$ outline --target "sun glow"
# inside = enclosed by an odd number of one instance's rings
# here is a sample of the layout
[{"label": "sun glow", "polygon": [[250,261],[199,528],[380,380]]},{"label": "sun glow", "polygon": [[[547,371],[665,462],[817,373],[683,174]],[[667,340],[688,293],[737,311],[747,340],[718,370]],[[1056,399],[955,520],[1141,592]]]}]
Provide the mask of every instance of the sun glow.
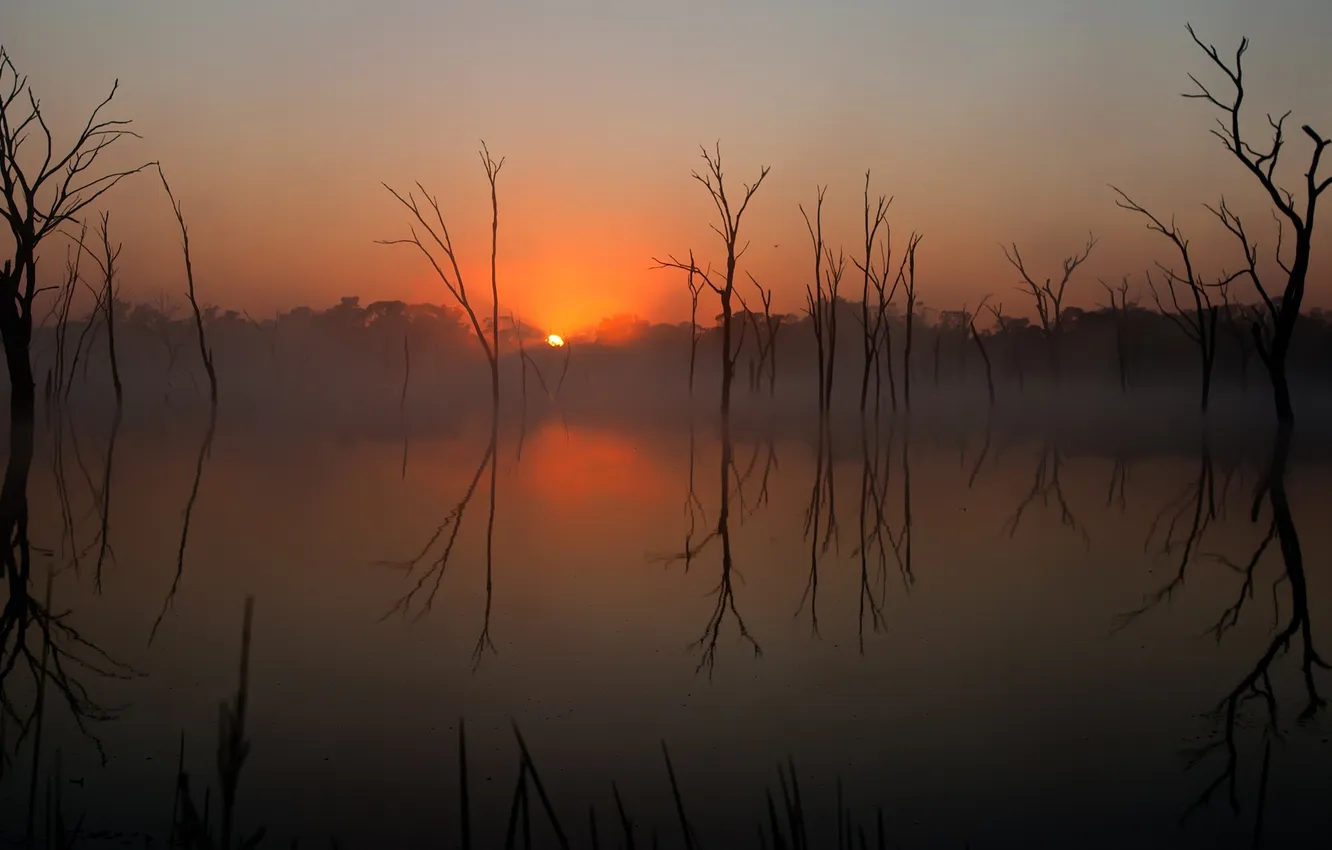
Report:
[{"label": "sun glow", "polygon": [[551,334],[545,339],[548,345],[556,348],[564,346],[565,342],[561,336],[555,334]]}]

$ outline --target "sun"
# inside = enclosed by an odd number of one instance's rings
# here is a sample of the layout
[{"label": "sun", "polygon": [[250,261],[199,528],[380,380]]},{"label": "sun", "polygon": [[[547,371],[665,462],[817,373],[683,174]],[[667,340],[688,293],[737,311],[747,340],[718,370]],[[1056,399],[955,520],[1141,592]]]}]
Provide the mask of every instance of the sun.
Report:
[{"label": "sun", "polygon": [[546,339],[547,344],[556,348],[564,346],[565,342],[561,336],[554,334],[550,334]]}]

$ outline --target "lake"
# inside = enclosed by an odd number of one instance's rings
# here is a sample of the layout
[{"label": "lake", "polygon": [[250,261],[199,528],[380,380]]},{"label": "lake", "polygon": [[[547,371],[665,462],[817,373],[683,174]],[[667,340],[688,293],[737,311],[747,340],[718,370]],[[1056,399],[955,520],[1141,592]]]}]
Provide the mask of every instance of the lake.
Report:
[{"label": "lake", "polygon": [[[1274,447],[1265,432],[1181,427],[1035,430],[983,421],[831,425],[745,418],[722,429],[716,418],[502,416],[492,456],[488,421],[413,428],[284,430],[227,418],[225,408],[205,452],[208,422],[188,416],[128,419],[118,428],[108,487],[109,415],[39,426],[29,489],[34,577],[56,568],[51,607],[74,632],[55,634],[73,691],[47,687],[41,743],[44,776],[58,768],[65,820],[127,845],[167,834],[180,752],[197,801],[216,817],[219,705],[237,690],[245,598],[254,597],[245,732],[250,744],[234,803],[239,834],[267,827],[265,846],[338,838],[347,847],[457,846],[459,719],[465,719],[472,831],[478,846],[502,846],[519,769],[516,722],[563,829],[575,846],[588,846],[591,806],[607,847],[620,838],[612,781],[643,845],[683,846],[663,742],[700,847],[756,846],[771,795],[785,823],[781,771],[794,764],[805,820],[822,835],[875,836],[881,817],[890,847],[1249,847],[1306,846],[1331,828],[1332,751],[1325,714],[1306,722],[1305,633],[1332,658],[1332,530],[1326,520],[1332,456],[1316,430],[1297,432],[1283,486],[1306,569],[1292,582],[1266,496],[1255,522],[1249,512]],[[0,781],[0,833],[19,844],[28,810],[33,735],[15,750],[16,721],[7,722],[9,765]],[[1212,713],[1250,674],[1301,607],[1308,615],[1229,721]],[[20,668],[4,686],[19,707],[36,698]],[[530,799],[535,843],[555,841],[535,794]],[[1332,673],[1310,664],[1320,694],[1332,691]]]}]

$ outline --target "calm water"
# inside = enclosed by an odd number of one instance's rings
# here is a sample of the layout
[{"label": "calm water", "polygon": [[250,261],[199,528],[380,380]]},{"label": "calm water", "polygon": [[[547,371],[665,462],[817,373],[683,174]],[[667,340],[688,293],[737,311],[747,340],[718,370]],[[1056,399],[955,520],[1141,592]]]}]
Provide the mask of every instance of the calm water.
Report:
[{"label": "calm water", "polygon": [[[903,846],[1250,847],[1268,734],[1263,700],[1246,702],[1234,725],[1236,815],[1227,782],[1181,825],[1180,818],[1230,763],[1224,746],[1189,767],[1188,753],[1227,727],[1208,713],[1243,681],[1293,612],[1278,542],[1267,545],[1235,625],[1219,641],[1209,632],[1242,595],[1245,567],[1269,531],[1270,506],[1252,523],[1248,511],[1271,449],[1262,439],[1168,439],[1059,439],[975,429],[952,437],[932,428],[835,431],[822,451],[817,429],[734,427],[725,536],[718,530],[723,453],[718,427],[540,422],[501,425],[492,484],[485,424],[444,434],[289,435],[222,419],[203,464],[178,586],[167,607],[206,422],[126,423],[117,434],[101,591],[95,589],[107,425],[39,435],[30,488],[35,574],[54,564],[53,606],[79,634],[136,674],[113,680],[71,663],[67,670],[115,720],[85,723],[105,751],[105,767],[59,693],[47,692],[43,769],[60,762],[65,810],[89,829],[165,833],[181,736],[196,790],[214,783],[219,703],[236,690],[244,598],[255,597],[248,731],[252,748],[240,782],[236,817],[243,833],[263,824],[280,839],[340,837],[351,847],[452,846],[457,832],[457,722],[467,720],[475,829],[486,842],[501,842],[519,761],[509,719],[517,720],[565,827],[582,843],[592,802],[611,835],[614,779],[633,817],[677,847],[679,835],[660,743],[666,740],[688,810],[708,848],[753,840],[781,760],[793,758],[809,817],[833,833],[837,781],[853,818],[868,827],[880,805],[891,837]],[[1270,668],[1280,736],[1271,738],[1263,830],[1266,846],[1303,846],[1332,829],[1329,720],[1296,721],[1310,700],[1300,670],[1301,638]],[[1286,483],[1305,561],[1311,638],[1332,658],[1332,537],[1326,508],[1332,468],[1322,447],[1298,435]],[[21,837],[33,747],[25,742],[0,781],[2,832]],[[1332,692],[1332,672],[1313,671],[1324,692]]]}]

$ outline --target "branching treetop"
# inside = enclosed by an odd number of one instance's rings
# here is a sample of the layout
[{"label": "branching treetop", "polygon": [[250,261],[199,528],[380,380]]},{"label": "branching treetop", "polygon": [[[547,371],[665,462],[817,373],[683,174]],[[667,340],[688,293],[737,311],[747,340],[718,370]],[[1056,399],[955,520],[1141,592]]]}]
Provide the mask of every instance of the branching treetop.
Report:
[{"label": "branching treetop", "polygon": [[1222,100],[1191,73],[1189,77],[1197,91],[1183,93],[1184,98],[1204,100],[1224,113],[1217,120],[1218,127],[1211,131],[1223,144],[1259,181],[1279,211],[1300,232],[1311,226],[1318,196],[1332,184],[1332,176],[1319,180],[1320,161],[1324,150],[1332,140],[1325,139],[1306,123],[1300,129],[1315,143],[1306,175],[1306,207],[1303,215],[1297,211],[1294,194],[1276,184],[1274,174],[1285,142],[1284,123],[1290,112],[1275,117],[1270,113],[1266,116],[1272,133],[1270,145],[1265,151],[1254,149],[1241,134],[1240,112],[1245,96],[1243,73],[1243,57],[1249,45],[1247,37],[1242,39],[1236,51],[1233,67],[1220,57],[1217,48],[1202,41],[1190,24],[1187,31],[1194,42],[1227,77],[1234,91],[1228,103]]},{"label": "branching treetop", "polygon": [[[102,113],[117,93],[118,79],[107,96],[93,110],[79,134],[63,153],[59,152],[38,100],[24,75],[18,73],[8,53],[0,47],[0,191],[4,194],[0,212],[23,250],[32,250],[44,237],[101,197],[122,179],[154,164],[149,162],[134,168],[97,175],[95,167],[101,154],[124,136],[139,138],[129,127],[131,121],[102,118]],[[40,166],[34,171],[23,167],[18,160],[23,146],[35,132],[41,135]]]}]

